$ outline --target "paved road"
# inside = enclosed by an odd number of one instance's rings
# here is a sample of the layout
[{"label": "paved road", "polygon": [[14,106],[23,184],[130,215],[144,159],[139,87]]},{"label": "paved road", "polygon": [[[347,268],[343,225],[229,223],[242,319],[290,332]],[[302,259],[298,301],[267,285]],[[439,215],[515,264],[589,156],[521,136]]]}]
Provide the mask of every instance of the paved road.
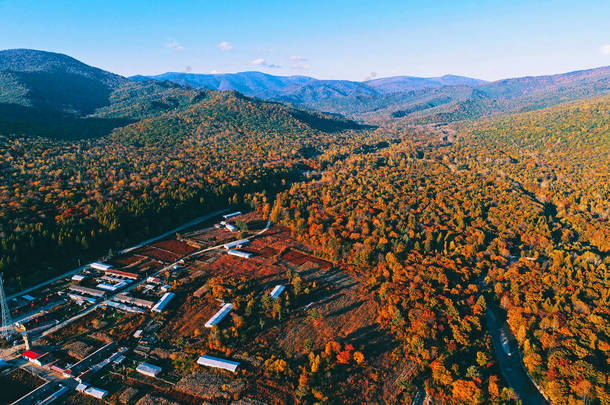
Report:
[{"label": "paved road", "polygon": [[[492,342],[501,371],[510,386],[516,393],[525,405],[546,405],[547,401],[534,385],[528,375],[520,358],[519,352],[516,349],[516,342],[506,322],[501,322],[497,310],[487,303],[487,307],[486,316],[488,329],[492,338]],[[501,336],[502,332],[509,338],[508,349],[508,353],[502,345]]]},{"label": "paved road", "polygon": [[[230,209],[223,209],[197,218],[182,225],[153,238],[149,239],[131,247],[122,250],[118,253],[122,254],[138,248],[166,237],[202,222],[229,210]],[[70,277],[79,272],[85,269],[88,265],[85,265],[72,270],[41,283],[35,285],[19,292],[8,296],[7,299],[11,299],[28,293],[62,279],[66,277]]]}]

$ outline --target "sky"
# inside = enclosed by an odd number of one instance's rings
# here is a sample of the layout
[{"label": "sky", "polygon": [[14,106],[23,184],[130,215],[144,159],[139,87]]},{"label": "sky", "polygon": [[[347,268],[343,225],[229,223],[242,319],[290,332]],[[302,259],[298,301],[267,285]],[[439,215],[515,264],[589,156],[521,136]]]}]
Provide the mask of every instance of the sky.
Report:
[{"label": "sky", "polygon": [[490,80],[531,75],[550,74],[610,65],[610,1],[564,0],[545,1],[529,0],[496,1],[488,0],[414,1],[304,0],[298,1],[250,0],[198,1],[116,0],[0,0],[0,49],[29,48],[65,53],[88,64],[126,76],[138,74],[152,75],[169,71],[200,73],[229,73],[255,70],[277,75],[304,75],[324,79],[366,80],[371,78],[401,75],[432,77],[448,74],[456,74]]}]

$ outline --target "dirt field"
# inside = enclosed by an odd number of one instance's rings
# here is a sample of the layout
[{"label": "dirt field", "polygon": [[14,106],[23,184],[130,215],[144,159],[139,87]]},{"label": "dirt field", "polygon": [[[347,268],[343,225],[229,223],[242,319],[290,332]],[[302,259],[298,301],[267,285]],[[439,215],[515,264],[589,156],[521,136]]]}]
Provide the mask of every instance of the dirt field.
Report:
[{"label": "dirt field", "polygon": [[112,259],[107,263],[117,268],[128,268],[137,264],[147,259],[145,257],[131,254],[122,255]]},{"label": "dirt field", "polygon": [[327,261],[307,255],[295,250],[290,250],[282,256],[282,259],[287,261],[298,266],[300,266],[306,263],[313,263],[317,265],[324,270],[330,270],[333,264]]},{"label": "dirt field", "polygon": [[176,254],[166,250],[161,249],[151,246],[145,246],[135,250],[134,253],[140,255],[145,256],[149,258],[158,260],[165,263],[171,263],[176,261],[181,257]]},{"label": "dirt field", "polygon": [[169,240],[166,240],[155,243],[149,246],[151,246],[158,249],[167,251],[175,254],[179,256],[185,256],[198,250],[198,248],[192,246],[187,243],[173,239]]}]

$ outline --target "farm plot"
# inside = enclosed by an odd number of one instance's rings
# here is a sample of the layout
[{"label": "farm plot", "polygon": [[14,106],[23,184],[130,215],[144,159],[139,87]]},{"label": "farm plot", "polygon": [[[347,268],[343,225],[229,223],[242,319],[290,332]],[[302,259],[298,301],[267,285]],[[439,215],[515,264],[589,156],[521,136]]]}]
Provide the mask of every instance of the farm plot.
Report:
[{"label": "farm plot", "polygon": [[162,249],[157,248],[153,246],[144,246],[134,251],[134,253],[139,255],[149,257],[147,258],[158,260],[165,263],[171,263],[177,261],[180,257],[180,256],[172,252]]},{"label": "farm plot", "polygon": [[182,257],[192,253],[199,249],[185,242],[173,239],[156,242],[149,246],[162,250],[167,251]]}]

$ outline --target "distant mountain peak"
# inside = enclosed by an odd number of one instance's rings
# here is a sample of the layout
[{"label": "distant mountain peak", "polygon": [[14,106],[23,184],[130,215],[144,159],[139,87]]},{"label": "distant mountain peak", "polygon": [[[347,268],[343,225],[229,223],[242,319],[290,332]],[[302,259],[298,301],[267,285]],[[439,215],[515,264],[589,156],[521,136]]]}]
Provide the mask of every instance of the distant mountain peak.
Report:
[{"label": "distant mountain peak", "polygon": [[360,82],[345,80],[322,80],[304,76],[277,76],[255,71],[248,71],[237,73],[211,74],[202,74],[169,72],[154,76],[135,76],[130,78],[137,81],[148,80],[166,80],[199,89],[203,88],[222,91],[235,90],[248,96],[312,106],[323,100],[341,98],[382,96],[386,94],[405,92],[429,88],[437,88],[445,86],[474,86],[485,82],[481,80],[452,75],[447,75],[437,78],[425,78],[409,76],[400,76],[376,79]]},{"label": "distant mountain peak", "polygon": [[5,71],[25,73],[30,72],[42,72],[50,74],[63,73],[72,74],[87,78],[101,82],[110,87],[115,88],[121,85],[128,83],[128,79],[124,77],[86,64],[70,56],[60,53],[29,49],[10,49],[0,51],[0,71]]}]

